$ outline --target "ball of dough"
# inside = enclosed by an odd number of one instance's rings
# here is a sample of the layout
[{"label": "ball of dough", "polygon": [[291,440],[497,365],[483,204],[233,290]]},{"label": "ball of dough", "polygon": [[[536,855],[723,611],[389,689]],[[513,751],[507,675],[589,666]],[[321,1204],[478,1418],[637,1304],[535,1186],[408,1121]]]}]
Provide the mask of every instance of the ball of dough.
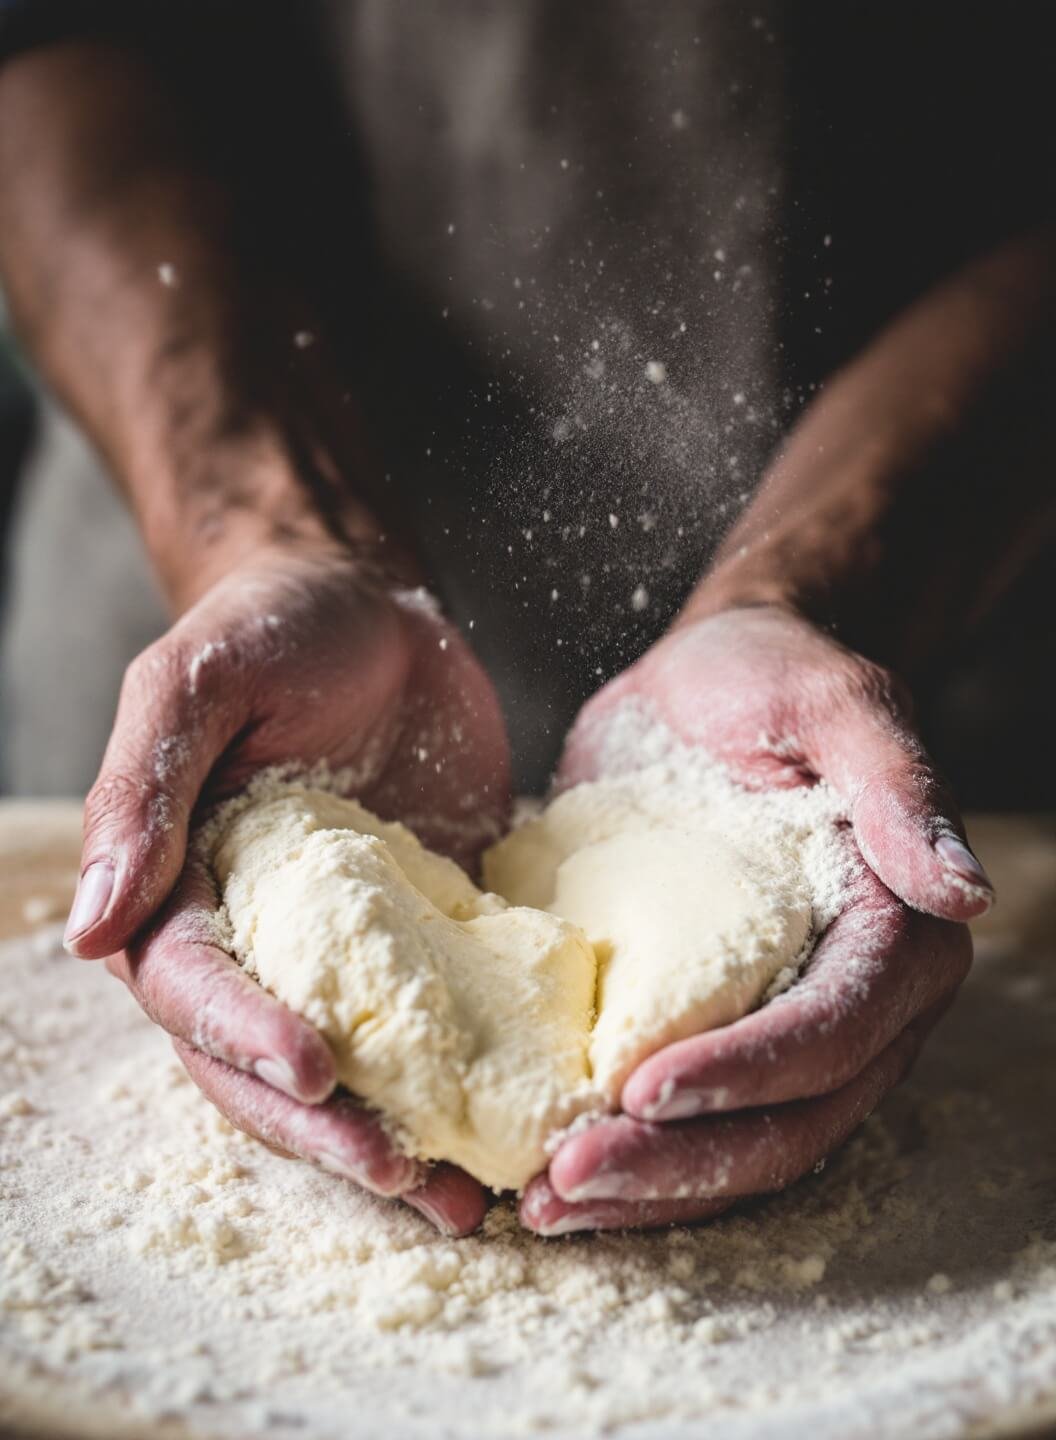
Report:
[{"label": "ball of dough", "polygon": [[520,1188],[545,1166],[547,1137],[585,1111],[615,1107],[625,1078],[641,1059],[672,1040],[731,1021],[755,1004],[772,978],[802,951],[811,930],[810,894],[793,856],[773,843],[754,852],[730,840],[698,802],[663,791],[646,770],[634,778],[579,785],[490,850],[483,867],[491,893],[482,893],[456,864],[426,850],[405,827],[380,821],[357,802],[296,784],[236,811],[212,843],[211,858],[230,926],[233,952],[262,985],[317,1026],[332,1045],[342,1083],[386,1114],[409,1151],[425,1159],[454,1161],[495,1189]]},{"label": "ball of dough", "polygon": [[230,919],[235,954],[266,988],[317,1026],[332,1045],[340,1080],[394,1121],[407,1149],[423,1158],[452,1160],[495,1189],[519,1188],[545,1164],[545,1136],[570,1121],[590,1095],[588,1051],[597,967],[592,950],[575,925],[539,910],[512,908],[478,890],[456,864],[429,852],[403,826],[384,824],[357,804],[317,790],[295,789],[237,814],[215,849],[213,863]]}]

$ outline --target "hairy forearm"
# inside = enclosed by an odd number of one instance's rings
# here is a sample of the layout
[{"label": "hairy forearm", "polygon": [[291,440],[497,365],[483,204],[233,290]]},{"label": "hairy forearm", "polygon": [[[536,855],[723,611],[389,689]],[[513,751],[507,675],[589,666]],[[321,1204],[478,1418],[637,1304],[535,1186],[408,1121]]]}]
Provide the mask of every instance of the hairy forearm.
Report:
[{"label": "hairy forearm", "polygon": [[804,416],[773,463],[753,504],[726,539],[713,566],[682,612],[687,619],[742,604],[783,604],[833,629],[851,644],[908,672],[932,661],[946,641],[962,631],[1035,550],[1056,532],[1052,460],[1056,429],[1047,392],[1056,345],[1056,238],[1050,230],[1023,237],[962,271],[905,312],[853,363],[833,378]]},{"label": "hairy forearm", "polygon": [[348,470],[362,460],[354,415],[338,404],[313,315],[294,287],[263,258],[262,238],[248,234],[227,177],[212,172],[192,119],[143,54],[109,45],[77,43],[31,52],[0,71],[0,263],[16,321],[47,379],[86,428],[129,495],[160,577],[175,607],[182,608],[249,550],[267,543],[332,539],[369,548],[379,545],[379,527],[348,491]]}]

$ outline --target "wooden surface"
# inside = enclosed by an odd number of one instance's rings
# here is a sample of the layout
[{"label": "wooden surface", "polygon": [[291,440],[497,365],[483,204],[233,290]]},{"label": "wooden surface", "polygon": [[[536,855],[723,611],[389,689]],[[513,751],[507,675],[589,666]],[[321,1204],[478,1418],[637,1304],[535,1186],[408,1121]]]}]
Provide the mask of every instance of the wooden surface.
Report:
[{"label": "wooden surface", "polygon": [[72,897],[77,878],[80,844],[81,802],[72,800],[40,801],[8,800],[0,802],[0,940],[24,933],[43,923],[63,919]]}]

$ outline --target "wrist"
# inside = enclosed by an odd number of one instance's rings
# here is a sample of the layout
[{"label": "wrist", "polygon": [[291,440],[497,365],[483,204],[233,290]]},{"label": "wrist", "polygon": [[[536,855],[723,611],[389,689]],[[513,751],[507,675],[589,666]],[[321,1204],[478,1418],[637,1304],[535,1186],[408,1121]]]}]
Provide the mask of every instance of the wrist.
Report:
[{"label": "wrist", "polygon": [[693,590],[672,624],[672,630],[696,623],[719,614],[737,610],[764,609],[779,611],[808,623],[826,628],[824,620],[811,612],[812,608],[795,585],[787,578],[757,566],[745,567],[732,561],[719,564],[703,578]]},{"label": "wrist", "polygon": [[172,454],[159,459],[152,486],[129,481],[145,542],[167,599],[176,613],[182,613],[229,572],[266,555],[309,556],[313,558],[352,559],[376,571],[381,583],[418,585],[422,577],[411,554],[349,490],[333,457],[318,446],[306,448],[270,418],[246,422],[236,434],[218,437],[174,461]]}]

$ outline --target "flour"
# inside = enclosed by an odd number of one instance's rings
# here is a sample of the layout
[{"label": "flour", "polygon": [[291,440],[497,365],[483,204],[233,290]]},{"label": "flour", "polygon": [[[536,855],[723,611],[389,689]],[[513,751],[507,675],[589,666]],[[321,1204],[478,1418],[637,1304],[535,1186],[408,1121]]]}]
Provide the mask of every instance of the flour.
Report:
[{"label": "flour", "polygon": [[842,902],[855,864],[835,799],[825,787],[758,796],[739,787],[701,752],[678,744],[641,709],[617,721],[615,741],[636,726],[642,755],[664,757],[570,789],[484,855],[485,894],[453,863],[427,851],[404,826],[382,822],[354,801],[297,781],[275,781],[217,819],[202,850],[220,885],[234,956],[271,992],[314,1024],[332,1045],[340,1081],[395,1122],[405,1149],[424,1160],[451,1160],[496,1189],[521,1188],[545,1166],[549,1137],[582,1113],[617,1109],[623,1084],[639,1063],[665,1045],[737,1020],[772,987],[793,983],[796,966]]},{"label": "flour", "polygon": [[[992,949],[913,1078],[817,1178],[699,1229],[541,1241],[521,1230],[507,1204],[493,1206],[481,1235],[452,1243],[418,1217],[299,1162],[285,1161],[231,1130],[187,1081],[164,1039],[103,970],[63,956],[54,934],[50,948],[19,941],[0,948],[0,1093],[19,1096],[0,1121],[0,1419],[31,1415],[67,1432],[81,1415],[99,1434],[144,1436],[153,1423],[171,1419],[194,1435],[347,1440],[347,1436],[576,1437],[633,1426],[635,1436],[762,1440],[780,1429],[822,1440],[965,1436],[998,1410],[1056,1401],[1056,1244],[1050,1200],[1056,1180],[1050,1133],[1056,1086],[1050,1062],[1056,994],[1052,956],[1035,957],[1041,990],[1015,1000],[1030,971],[1010,952]],[[948,1291],[928,1286],[936,1273],[951,1277]]]},{"label": "flour", "polygon": [[[982,854],[1008,857],[994,868],[1004,902],[977,930],[977,966],[910,1077],[825,1168],[782,1195],[752,1202],[701,1228],[541,1241],[519,1228],[511,1206],[496,1203],[479,1235],[452,1243],[404,1207],[375,1200],[335,1176],[277,1156],[232,1130],[188,1082],[165,1040],[103,969],[63,955],[60,926],[47,926],[0,947],[0,1428],[141,1439],[155,1433],[264,1440],[434,1437],[487,1440],[543,1433],[565,1440],[613,1430],[644,1440],[771,1440],[775,1433],[811,1435],[811,1440],[954,1440],[1005,1431],[1017,1415],[1034,1434],[1056,1418],[1056,1155],[1051,1144],[1055,1102],[1056,954],[1052,923],[1056,852],[1046,826],[997,821],[972,826]],[[68,805],[46,825],[11,805],[18,835],[76,856],[80,816]],[[42,882],[10,863],[0,836],[16,916]]]},{"label": "flour", "polygon": [[[752,834],[760,834],[762,846],[793,843],[801,847],[800,864],[812,899],[814,936],[820,935],[846,905],[858,867],[846,834],[833,833],[846,829],[846,810],[836,793],[826,784],[780,790],[748,791],[733,781],[725,770],[697,747],[688,747],[656,716],[650,704],[639,698],[630,698],[604,717],[604,725],[593,738],[599,774],[624,775],[649,768],[663,789],[682,788],[699,797],[699,805],[721,815],[722,829],[745,844]],[[774,750],[773,737],[760,737],[760,746]]]}]

